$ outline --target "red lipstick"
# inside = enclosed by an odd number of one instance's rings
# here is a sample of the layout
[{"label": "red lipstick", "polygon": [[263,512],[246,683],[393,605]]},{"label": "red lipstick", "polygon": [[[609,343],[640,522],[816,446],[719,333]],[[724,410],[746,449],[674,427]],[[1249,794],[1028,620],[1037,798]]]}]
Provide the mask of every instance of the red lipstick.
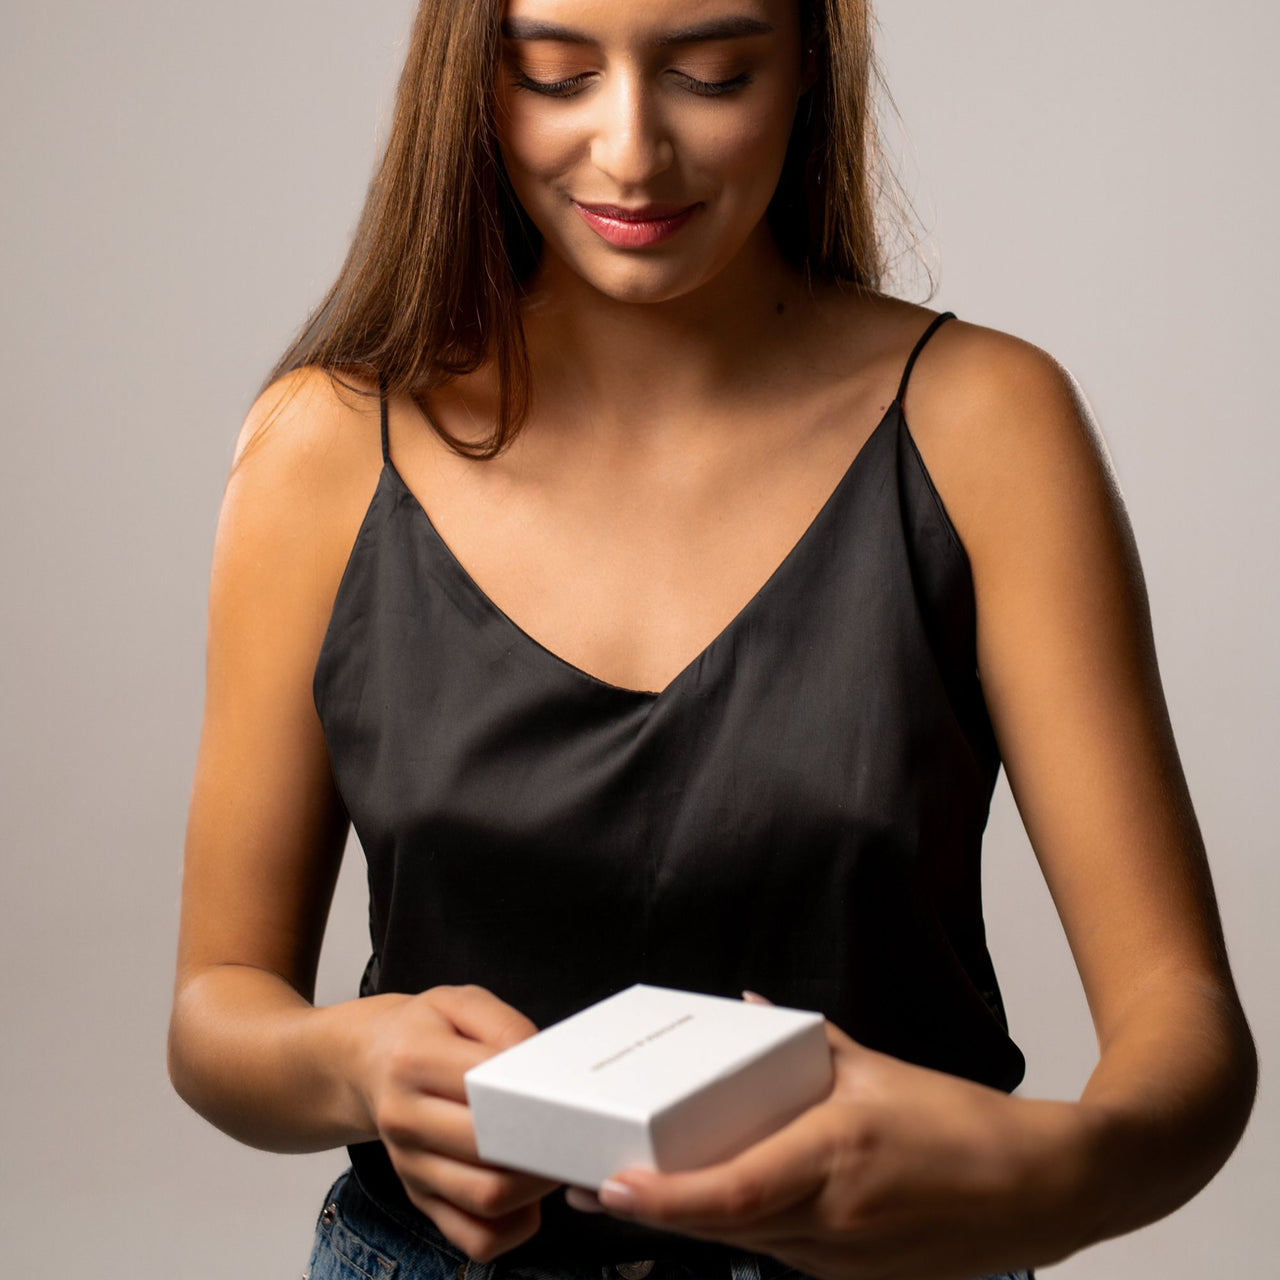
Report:
[{"label": "red lipstick", "polygon": [[682,206],[669,203],[654,203],[633,208],[604,204],[584,204],[573,200],[575,207],[589,226],[608,242],[618,247],[633,248],[647,247],[664,241],[677,232],[701,206],[696,204]]}]

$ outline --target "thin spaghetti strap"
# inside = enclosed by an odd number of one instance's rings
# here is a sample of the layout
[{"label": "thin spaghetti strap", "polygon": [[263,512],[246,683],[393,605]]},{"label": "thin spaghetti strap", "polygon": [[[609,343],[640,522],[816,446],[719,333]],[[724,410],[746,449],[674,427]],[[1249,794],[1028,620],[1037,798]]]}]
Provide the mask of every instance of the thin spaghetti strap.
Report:
[{"label": "thin spaghetti strap", "polygon": [[935,330],[948,319],[955,318],[955,312],[947,311],[936,316],[926,329],[912,350],[906,362],[896,397],[900,408],[902,403],[913,366],[919,354]]},{"label": "thin spaghetti strap", "polygon": [[379,373],[379,382],[382,454],[384,465],[390,465],[388,419],[388,407],[386,395],[386,378],[385,373]]}]

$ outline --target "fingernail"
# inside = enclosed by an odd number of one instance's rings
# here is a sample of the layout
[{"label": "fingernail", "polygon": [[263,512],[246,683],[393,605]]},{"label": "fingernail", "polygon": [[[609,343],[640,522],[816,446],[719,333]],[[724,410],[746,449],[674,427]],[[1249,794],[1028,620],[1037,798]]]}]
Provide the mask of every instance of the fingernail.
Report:
[{"label": "fingernail", "polygon": [[742,990],[742,998],[748,1002],[769,1005],[774,1003],[756,992],[749,990]]},{"label": "fingernail", "polygon": [[607,1178],[602,1184],[597,1193],[600,1200],[608,1208],[626,1211],[631,1210],[634,1206],[636,1198],[633,1189],[626,1184]]},{"label": "fingernail", "polygon": [[568,1205],[576,1210],[591,1213],[598,1213],[603,1212],[603,1207],[597,1198],[588,1190],[576,1187],[567,1187],[565,1195],[565,1199]]}]

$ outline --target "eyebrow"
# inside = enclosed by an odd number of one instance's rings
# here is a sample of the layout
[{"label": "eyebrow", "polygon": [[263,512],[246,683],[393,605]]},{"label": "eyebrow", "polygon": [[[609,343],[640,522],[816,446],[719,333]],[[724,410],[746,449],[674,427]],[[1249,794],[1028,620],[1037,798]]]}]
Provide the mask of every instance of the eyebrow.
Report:
[{"label": "eyebrow", "polygon": [[[658,47],[665,47],[763,35],[774,31],[774,25],[766,20],[748,16],[734,16],[700,23],[661,34],[653,41]],[[502,21],[501,32],[504,38],[517,41],[545,40],[574,44],[595,44],[595,40],[586,33],[556,24],[534,19],[509,18]]]}]

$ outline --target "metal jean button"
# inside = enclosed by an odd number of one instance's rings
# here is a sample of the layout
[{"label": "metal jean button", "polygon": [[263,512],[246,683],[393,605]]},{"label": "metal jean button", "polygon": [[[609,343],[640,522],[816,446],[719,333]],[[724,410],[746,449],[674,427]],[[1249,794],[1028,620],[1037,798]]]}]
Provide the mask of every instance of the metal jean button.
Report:
[{"label": "metal jean button", "polygon": [[654,1260],[645,1260],[641,1261],[615,1263],[615,1269],[624,1280],[643,1280],[648,1275],[655,1265]]}]

